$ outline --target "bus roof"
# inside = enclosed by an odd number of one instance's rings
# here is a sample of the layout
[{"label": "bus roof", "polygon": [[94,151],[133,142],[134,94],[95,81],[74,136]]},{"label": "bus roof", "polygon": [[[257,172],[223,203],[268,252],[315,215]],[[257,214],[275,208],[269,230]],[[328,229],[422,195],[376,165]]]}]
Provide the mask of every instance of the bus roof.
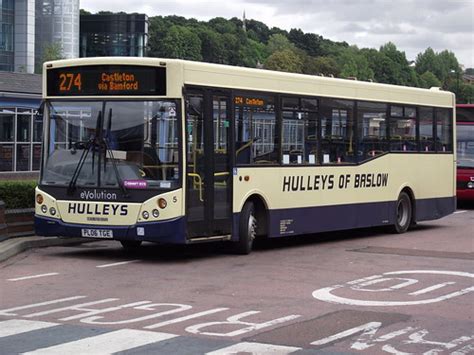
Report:
[{"label": "bus roof", "polygon": [[[247,90],[310,96],[314,96],[398,103],[404,104],[423,105],[445,107],[453,107],[455,102],[454,94],[437,88],[425,89],[344,79],[282,72],[209,63],[172,59],[135,57],[96,57],[94,58],[85,58],[61,60],[44,63],[44,74],[50,68],[95,65],[125,65],[166,66],[175,80],[168,82],[168,96],[181,97],[183,85],[191,85],[241,90]],[[43,79],[43,93],[46,93],[46,74]]]}]

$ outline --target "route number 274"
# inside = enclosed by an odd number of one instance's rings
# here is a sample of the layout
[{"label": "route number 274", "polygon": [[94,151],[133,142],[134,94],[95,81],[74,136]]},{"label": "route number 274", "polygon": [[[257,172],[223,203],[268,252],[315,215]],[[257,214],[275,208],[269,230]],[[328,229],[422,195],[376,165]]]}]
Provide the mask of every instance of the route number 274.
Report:
[{"label": "route number 274", "polygon": [[79,91],[81,91],[82,86],[81,75],[80,73],[75,74],[73,73],[66,73],[68,74],[61,73],[59,79],[60,77],[60,91],[70,91],[73,86]]}]

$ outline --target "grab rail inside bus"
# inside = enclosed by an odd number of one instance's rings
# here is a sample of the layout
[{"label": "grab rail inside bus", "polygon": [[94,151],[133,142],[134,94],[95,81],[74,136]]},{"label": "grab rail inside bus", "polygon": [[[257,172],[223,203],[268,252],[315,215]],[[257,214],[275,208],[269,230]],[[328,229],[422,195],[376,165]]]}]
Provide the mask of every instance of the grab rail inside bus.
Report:
[{"label": "grab rail inside bus", "polygon": [[200,175],[196,173],[188,173],[187,175],[190,177],[196,178],[192,180],[195,185],[195,179],[199,180],[198,181],[197,184],[199,191],[199,198],[200,202],[204,202],[202,195],[202,179]]},{"label": "grab rail inside bus", "polygon": [[[193,181],[195,187],[198,186],[199,192],[199,196],[200,202],[204,202],[202,195],[202,185],[203,185],[201,176],[199,174],[195,173],[188,173],[187,175],[190,177],[196,178],[198,181]],[[218,173],[214,173],[215,178],[216,177],[221,176],[227,176],[231,174],[228,172],[216,172]],[[225,182],[221,183],[225,185]]]}]

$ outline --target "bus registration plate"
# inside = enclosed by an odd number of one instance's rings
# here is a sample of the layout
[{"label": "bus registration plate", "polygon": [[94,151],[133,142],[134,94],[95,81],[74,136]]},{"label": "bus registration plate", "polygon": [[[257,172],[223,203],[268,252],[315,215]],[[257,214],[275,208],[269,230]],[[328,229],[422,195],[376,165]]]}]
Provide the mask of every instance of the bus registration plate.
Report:
[{"label": "bus registration plate", "polygon": [[113,238],[113,232],[112,230],[100,229],[81,229],[82,237],[98,238],[102,238],[109,239]]}]

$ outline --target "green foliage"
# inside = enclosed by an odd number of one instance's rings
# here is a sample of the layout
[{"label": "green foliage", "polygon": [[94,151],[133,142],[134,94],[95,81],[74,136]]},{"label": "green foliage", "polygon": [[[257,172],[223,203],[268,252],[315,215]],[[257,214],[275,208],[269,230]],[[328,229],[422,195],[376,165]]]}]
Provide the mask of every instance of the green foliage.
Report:
[{"label": "green foliage", "polygon": [[297,29],[292,29],[289,33],[288,39],[300,49],[304,50],[308,55],[313,56],[319,56],[323,54],[322,52],[321,45],[323,40],[322,37],[315,34],[309,33],[304,33],[301,29],[295,30]]},{"label": "green foliage", "polygon": [[297,50],[294,44],[290,42],[290,41],[285,35],[281,34],[277,33],[279,34],[275,34],[271,35],[268,41],[267,48],[268,53],[271,54],[275,53],[275,52],[287,50],[293,51]]},{"label": "green foliage", "polygon": [[5,201],[5,209],[28,208],[34,207],[35,192],[35,188],[38,182],[34,181],[0,181],[0,200]]},{"label": "green foliage", "polygon": [[38,73],[42,73],[42,67],[44,62],[62,59],[64,58],[62,52],[62,48],[60,44],[61,43],[54,42],[50,42],[52,43],[46,43],[43,47],[43,51],[42,55],[41,62],[36,64],[35,72]]},{"label": "green foliage", "polygon": [[303,62],[299,56],[293,51],[289,49],[285,49],[283,50],[274,52],[266,61],[264,64],[265,69],[288,72],[297,73],[302,73],[303,67]]},{"label": "green foliage", "polygon": [[426,88],[437,87],[441,87],[441,82],[432,72],[428,71],[427,71],[421,75],[420,78],[420,82],[422,86],[422,87]]},{"label": "green foliage", "polygon": [[350,47],[342,51],[341,55],[337,58],[339,65],[341,69],[340,76],[343,78],[351,78],[355,77],[359,80],[373,80],[374,76],[373,70],[369,67],[369,63],[366,57],[362,55],[355,45],[354,47]]},{"label": "green foliage", "polygon": [[449,81],[447,85],[446,90],[456,93],[456,103],[474,103],[474,85],[472,84],[463,83],[460,79],[454,78]]},{"label": "green foliage", "polygon": [[332,76],[337,77],[339,74],[339,69],[338,65],[336,61],[333,57],[312,57],[307,55],[304,57],[303,74],[318,75]]},{"label": "green foliage", "polygon": [[177,25],[173,25],[161,42],[161,52],[163,57],[172,58],[178,58],[198,61],[202,60],[201,51],[201,41],[198,35],[186,27]]},{"label": "green foliage", "polygon": [[[420,87],[440,86],[444,89],[455,92],[459,100],[469,101],[472,96],[472,85],[464,86],[461,79],[462,71],[454,54],[447,50],[437,53],[429,47],[417,56],[415,63],[409,63],[404,52],[399,50],[394,43],[389,42],[381,46],[378,50],[366,48],[360,49],[345,42],[334,42],[314,33],[305,33],[300,29],[293,29],[288,32],[277,27],[270,28],[262,22],[251,20],[245,20],[245,27],[242,19],[234,18],[229,20],[219,17],[206,22],[177,16],[156,16],[149,18],[149,46],[148,55],[154,57],[177,58],[248,67],[261,67],[263,62],[265,68],[269,69],[314,75],[323,74],[346,78],[355,76],[359,80],[372,80],[382,83]],[[474,69],[470,68],[465,73],[473,75]]]}]

